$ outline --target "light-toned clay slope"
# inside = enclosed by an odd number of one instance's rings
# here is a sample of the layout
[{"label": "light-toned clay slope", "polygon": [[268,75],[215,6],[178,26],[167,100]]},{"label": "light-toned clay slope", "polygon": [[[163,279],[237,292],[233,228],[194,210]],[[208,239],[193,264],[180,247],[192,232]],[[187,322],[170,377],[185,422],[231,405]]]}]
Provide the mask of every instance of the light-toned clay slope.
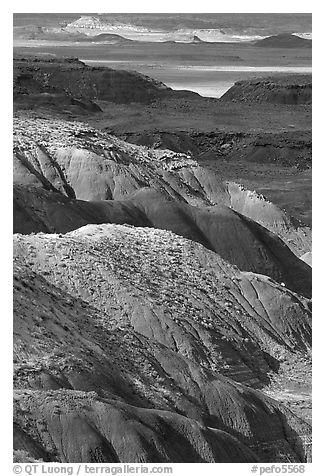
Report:
[{"label": "light-toned clay slope", "polygon": [[302,256],[299,258],[308,264],[310,266],[312,266],[312,252],[308,252],[306,253]]},{"label": "light-toned clay slope", "polygon": [[37,185],[49,190],[57,190],[70,197],[92,201],[113,199],[118,200],[125,199],[142,188],[150,188],[157,191],[167,199],[172,198],[200,208],[217,205],[225,205],[254,220],[280,236],[298,257],[311,250],[311,232],[309,228],[300,226],[280,209],[256,194],[248,191],[233,183],[224,183],[217,174],[200,166],[192,157],[167,150],[155,150],[128,143],[80,123],[32,117],[27,114],[20,114],[14,121],[14,184]]},{"label": "light-toned clay slope", "polygon": [[[284,360],[294,363],[296,358],[309,354],[311,338],[309,302],[264,276],[241,272],[201,245],[166,231],[109,224],[105,225],[89,225],[64,235],[15,235],[14,257],[15,357],[15,448],[25,450],[33,457],[59,461],[189,462],[266,461],[304,461],[309,458],[310,426],[291,412],[262,393],[232,380],[260,387]],[[123,434],[128,444],[120,443]]]}]

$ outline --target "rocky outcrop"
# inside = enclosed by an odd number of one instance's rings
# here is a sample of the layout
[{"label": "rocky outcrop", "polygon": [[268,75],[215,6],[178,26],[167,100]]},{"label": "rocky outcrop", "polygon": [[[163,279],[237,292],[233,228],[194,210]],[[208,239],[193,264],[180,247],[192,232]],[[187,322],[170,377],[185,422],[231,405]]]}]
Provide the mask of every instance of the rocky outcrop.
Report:
[{"label": "rocky outcrop", "polygon": [[[170,131],[148,130],[137,132],[120,133],[113,130],[113,134],[128,142],[156,149],[168,149],[182,153],[188,153],[194,155],[198,161],[226,159],[230,161],[240,161],[252,163],[278,164],[285,167],[295,167],[299,170],[305,170],[311,168],[312,160],[312,148],[311,131],[294,131],[266,133],[251,133],[211,131],[207,132],[189,131]],[[218,169],[218,163],[215,168]]]},{"label": "rocky outcrop", "polygon": [[286,105],[311,104],[312,100],[312,84],[310,75],[288,75],[284,77],[275,77],[238,81],[220,98],[223,101],[263,102]]},{"label": "rocky outcrop", "polygon": [[[230,379],[259,387],[279,365],[282,359],[293,364],[296,355],[306,355],[310,348],[310,314],[307,301],[266,277],[241,272],[204,247],[166,231],[117,225],[90,225],[65,235],[16,235],[14,256],[15,282],[15,385],[17,392],[15,403],[16,448],[27,450],[34,457],[52,461],[145,462],[184,461],[189,462],[266,461],[304,461],[308,456],[304,441],[310,436],[310,427],[280,404],[258,392]],[[174,439],[185,449],[174,452]],[[124,436],[129,444],[120,446]]]}]

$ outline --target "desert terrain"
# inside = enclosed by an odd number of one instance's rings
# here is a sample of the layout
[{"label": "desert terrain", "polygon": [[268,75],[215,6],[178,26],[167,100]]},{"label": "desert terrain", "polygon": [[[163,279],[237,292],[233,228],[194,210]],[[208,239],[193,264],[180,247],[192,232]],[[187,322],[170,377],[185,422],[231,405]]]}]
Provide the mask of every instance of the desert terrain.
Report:
[{"label": "desert terrain", "polygon": [[[16,22],[14,57],[13,191],[14,255],[14,461],[75,462],[207,463],[230,462],[311,462],[312,236],[311,232],[311,112],[312,76],[301,68],[310,68],[311,41],[279,30],[266,41],[262,38],[240,43],[203,41],[197,35],[181,43],[146,41],[101,32],[101,24],[89,17],[79,22],[72,17],[59,34],[50,21],[42,28]],[[227,72],[227,90],[210,98],[188,87],[203,57],[206,66],[238,64],[266,67],[264,57],[272,67],[299,67],[301,72],[266,70],[259,75],[246,71]],[[95,24],[99,38],[78,30]],[[208,89],[215,83],[215,71],[208,79]],[[192,67],[189,79],[178,73]],[[225,77],[218,78],[218,92]],[[185,30],[171,29],[174,36]],[[132,59],[138,68],[129,68]]]}]

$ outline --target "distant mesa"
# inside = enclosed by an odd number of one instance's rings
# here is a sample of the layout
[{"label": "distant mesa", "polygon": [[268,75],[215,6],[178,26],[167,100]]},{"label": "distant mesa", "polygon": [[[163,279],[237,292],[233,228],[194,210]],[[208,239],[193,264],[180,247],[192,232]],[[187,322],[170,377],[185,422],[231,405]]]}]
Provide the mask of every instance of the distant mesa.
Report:
[{"label": "distant mesa", "polygon": [[[92,36],[95,32],[96,30],[108,32],[111,31],[118,31],[122,28],[130,28],[130,25],[120,24],[111,23],[100,19],[94,16],[83,16],[66,26],[65,30],[71,32],[83,30]],[[141,32],[141,29],[131,27],[131,29],[135,29]],[[94,32],[90,32],[86,30],[94,30]],[[109,38],[107,36],[106,40]],[[120,35],[111,35],[116,36]]]},{"label": "distant mesa", "polygon": [[120,35],[111,33],[103,33],[93,36],[89,36],[82,41],[98,42],[102,42],[129,43],[133,43],[134,41],[135,40],[127,39]]},{"label": "distant mesa", "polygon": [[85,41],[90,38],[85,33],[77,31],[68,31],[64,28],[48,28],[30,25],[26,26],[18,27],[14,26],[13,33],[14,40],[30,40],[53,41]]},{"label": "distant mesa", "polygon": [[266,78],[258,78],[250,80],[237,81],[220,99],[225,101],[262,102],[266,102],[270,103],[291,105],[302,104],[311,104],[312,100],[312,82],[311,75],[292,74],[284,76],[274,76]]},{"label": "distant mesa", "polygon": [[312,48],[312,41],[304,38],[302,38],[292,34],[283,33],[277,35],[271,36],[255,42],[254,45],[258,47],[285,48]]},{"label": "distant mesa", "polygon": [[299,258],[310,266],[312,266],[312,252],[308,252],[306,253]]}]

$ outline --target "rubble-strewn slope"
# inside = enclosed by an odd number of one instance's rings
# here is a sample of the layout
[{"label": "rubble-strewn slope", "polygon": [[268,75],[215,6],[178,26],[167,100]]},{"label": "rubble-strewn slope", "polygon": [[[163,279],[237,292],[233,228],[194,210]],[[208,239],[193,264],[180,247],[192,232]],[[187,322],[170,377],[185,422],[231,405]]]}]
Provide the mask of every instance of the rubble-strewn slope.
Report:
[{"label": "rubble-strewn slope", "polygon": [[280,236],[298,256],[310,251],[311,233],[307,227],[302,227],[281,210],[257,194],[243,189],[236,184],[222,182],[216,173],[199,166],[197,162],[190,156],[166,150],[155,150],[130,144],[81,123],[34,118],[27,115],[21,115],[14,120],[14,184],[39,185],[49,190],[58,190],[70,197],[87,200],[125,199],[140,189],[147,187],[157,191],[167,199],[172,198],[201,208],[220,204],[228,206],[251,218]]},{"label": "rubble-strewn slope", "polygon": [[[204,247],[166,231],[117,225],[90,225],[65,235],[16,235],[14,256],[15,282],[15,385],[18,390],[15,415],[17,448],[28,450],[34,457],[62,461],[208,461],[253,461],[257,458],[242,446],[249,446],[262,461],[304,461],[307,457],[310,427],[285,408],[261,393],[234,382],[221,375],[258,387],[283,359],[294,362],[296,356],[309,353],[311,336],[309,302],[264,276],[241,272]],[[178,457],[172,441],[179,441]],[[121,434],[126,436],[128,443],[121,445]]]},{"label": "rubble-strewn slope", "polygon": [[129,224],[137,226],[150,226],[155,228],[171,230],[179,235],[202,244],[242,270],[255,272],[268,275],[280,283],[284,282],[287,287],[305,296],[311,296],[311,269],[294,255],[280,239],[256,223],[222,205],[201,209],[172,199],[166,200],[165,195],[147,188],[130,195],[129,200],[116,200],[89,202],[68,198],[58,193],[49,192],[36,187],[14,186],[14,232],[24,233],[37,232],[67,232],[86,224],[95,223],[106,223]]},{"label": "rubble-strewn slope", "polygon": [[[16,259],[27,263],[36,272],[44,272],[50,282],[73,295],[77,295],[121,322],[131,322],[136,330],[173,348],[178,348],[177,341],[182,333],[178,324],[183,327],[189,319],[197,323],[202,331],[193,334],[190,340],[194,346],[192,350],[186,349],[186,355],[195,355],[196,339],[205,342],[204,334],[213,328],[227,335],[239,349],[245,349],[245,337],[254,342],[274,357],[282,353],[298,351],[308,352],[310,345],[310,314],[307,300],[298,296],[264,276],[258,276],[251,273],[242,273],[217,255],[198,244],[179,237],[170,232],[160,230],[109,225],[90,225],[65,235],[16,235],[15,242]],[[171,331],[162,332],[160,320],[167,312]],[[201,362],[213,362],[212,356],[204,358]],[[254,360],[247,355],[247,360],[254,367]],[[114,299],[118,301],[117,308],[113,303]],[[240,359],[237,355],[233,365]],[[149,308],[144,312],[142,305]]]}]

